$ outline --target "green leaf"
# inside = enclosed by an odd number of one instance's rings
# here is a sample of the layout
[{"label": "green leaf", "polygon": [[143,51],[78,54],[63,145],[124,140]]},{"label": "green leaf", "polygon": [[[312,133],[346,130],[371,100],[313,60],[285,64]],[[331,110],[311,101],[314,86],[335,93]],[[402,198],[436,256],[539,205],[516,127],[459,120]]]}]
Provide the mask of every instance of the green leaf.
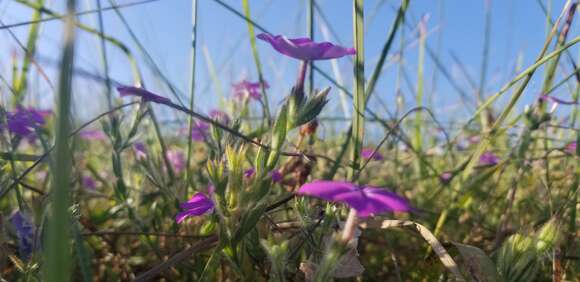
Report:
[{"label": "green leaf", "polygon": [[251,231],[256,225],[260,219],[264,212],[267,207],[266,201],[262,201],[247,213],[243,215],[240,221],[240,227],[235,233],[232,240],[232,244],[235,245],[243,239],[245,235]]},{"label": "green leaf", "polygon": [[459,252],[463,261],[460,265],[462,269],[467,274],[475,281],[485,282],[490,281],[488,282],[504,281],[497,271],[496,267],[492,260],[480,249],[476,247],[459,243],[452,242]]}]

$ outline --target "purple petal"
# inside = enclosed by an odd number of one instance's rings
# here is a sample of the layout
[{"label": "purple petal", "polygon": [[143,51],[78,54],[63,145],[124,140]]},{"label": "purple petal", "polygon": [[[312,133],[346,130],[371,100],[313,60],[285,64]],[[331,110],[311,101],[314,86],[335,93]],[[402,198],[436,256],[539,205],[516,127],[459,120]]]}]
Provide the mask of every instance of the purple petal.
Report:
[{"label": "purple petal", "polygon": [[7,127],[10,132],[16,136],[23,138],[29,138],[30,140],[34,140],[34,136],[33,134],[36,128],[43,126],[46,122],[45,121],[46,118],[51,112],[47,110],[40,110],[32,108],[28,108],[18,107],[14,112],[8,112],[6,117],[7,121]]},{"label": "purple petal", "polygon": [[301,38],[289,39],[284,36],[280,35],[275,36],[267,33],[262,33],[256,37],[267,42],[276,50],[280,53],[293,58],[306,61],[315,60],[322,60],[338,58],[348,55],[354,55],[356,52],[354,48],[346,48],[335,45],[329,42],[315,42],[307,38]]},{"label": "purple petal", "polygon": [[117,89],[122,97],[129,96],[138,96],[142,98],[143,100],[157,103],[166,104],[171,103],[171,100],[168,98],[160,96],[149,91],[143,88],[128,86],[118,86]]},{"label": "purple petal", "polygon": [[374,214],[378,214],[384,212],[396,211],[398,212],[411,211],[411,206],[407,200],[399,195],[381,188],[369,186],[365,186],[363,189],[363,192],[368,199],[372,199],[371,203],[368,207],[367,211],[370,212],[368,215]]},{"label": "purple petal", "polygon": [[402,197],[396,194],[381,188],[366,186],[361,189],[349,182],[331,181],[317,181],[305,184],[296,193],[300,195],[307,195],[317,197],[329,201],[343,203],[356,210],[359,217],[364,217],[385,212],[400,211],[410,211],[411,207],[408,201]]},{"label": "purple petal", "polygon": [[317,197],[329,201],[339,201],[340,197],[344,195],[358,190],[357,186],[351,183],[347,182],[335,181],[319,180],[302,185],[296,193],[300,195],[305,195]]},{"label": "purple petal", "polygon": [[184,211],[178,213],[176,217],[177,223],[181,223],[184,219],[190,216],[199,216],[211,212],[214,208],[214,204],[204,193],[198,192],[189,200],[187,202],[180,205],[180,208],[184,210]]}]

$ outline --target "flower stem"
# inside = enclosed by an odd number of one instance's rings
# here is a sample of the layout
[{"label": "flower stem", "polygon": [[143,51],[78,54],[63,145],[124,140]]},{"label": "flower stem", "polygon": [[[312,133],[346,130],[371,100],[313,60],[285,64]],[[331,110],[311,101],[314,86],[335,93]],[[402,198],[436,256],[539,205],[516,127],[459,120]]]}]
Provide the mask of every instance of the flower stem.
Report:
[{"label": "flower stem", "polygon": [[346,245],[354,236],[357,224],[357,221],[356,210],[351,208],[348,215],[341,237],[341,242]]},{"label": "flower stem", "polygon": [[307,70],[308,66],[308,61],[302,61],[300,67],[298,76],[295,87],[295,93],[296,93],[303,96],[304,94],[304,84]]}]

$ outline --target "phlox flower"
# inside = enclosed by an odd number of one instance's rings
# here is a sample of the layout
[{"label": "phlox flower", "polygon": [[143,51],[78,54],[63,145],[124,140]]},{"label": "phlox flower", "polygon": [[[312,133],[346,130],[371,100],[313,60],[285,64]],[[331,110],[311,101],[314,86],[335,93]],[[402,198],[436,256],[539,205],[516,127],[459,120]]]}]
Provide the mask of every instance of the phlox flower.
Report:
[{"label": "phlox flower", "polygon": [[274,35],[266,33],[257,34],[257,38],[267,42],[278,52],[287,56],[304,61],[323,60],[339,58],[344,56],[357,54],[355,48],[347,48],[328,42],[316,42],[308,38],[298,38],[290,39],[282,35]]},{"label": "phlox flower", "polygon": [[357,212],[357,216],[362,217],[366,217],[386,212],[391,212],[395,211],[400,212],[410,211],[412,208],[408,201],[404,198],[394,193],[381,188],[366,185],[359,186],[349,182],[321,180],[303,184],[297,192],[298,195],[306,195],[316,197],[327,201],[334,202],[344,203]]}]

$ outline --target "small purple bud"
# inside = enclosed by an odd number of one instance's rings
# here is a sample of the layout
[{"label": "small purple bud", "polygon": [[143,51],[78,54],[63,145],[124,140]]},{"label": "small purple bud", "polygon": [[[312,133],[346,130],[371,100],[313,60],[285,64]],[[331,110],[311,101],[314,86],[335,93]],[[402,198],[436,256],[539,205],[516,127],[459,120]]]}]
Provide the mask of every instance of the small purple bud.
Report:
[{"label": "small purple bud", "polygon": [[214,204],[212,200],[208,198],[205,194],[199,192],[193,195],[191,199],[186,202],[181,204],[180,207],[183,211],[178,213],[176,217],[176,220],[178,224],[182,222],[188,217],[195,216],[199,216],[207,213],[211,213],[214,208]]},{"label": "small purple bud", "polygon": [[493,152],[487,151],[480,156],[479,163],[481,165],[494,165],[498,164],[500,160]]},{"label": "small purple bud", "polygon": [[97,183],[91,176],[85,175],[83,177],[82,175],[81,181],[83,188],[87,188],[91,190],[95,190],[97,187]]},{"label": "small purple bud", "polygon": [[133,146],[133,152],[134,150],[135,158],[138,160],[143,160],[147,158],[147,150],[144,143],[140,142],[136,142]]},{"label": "small purple bud", "polygon": [[253,177],[255,173],[255,169],[253,168],[249,168],[244,171],[244,177],[248,179]]},{"label": "small purple bud", "polygon": [[279,170],[274,170],[270,173],[273,184],[274,183],[280,183],[283,179],[283,177]]}]

